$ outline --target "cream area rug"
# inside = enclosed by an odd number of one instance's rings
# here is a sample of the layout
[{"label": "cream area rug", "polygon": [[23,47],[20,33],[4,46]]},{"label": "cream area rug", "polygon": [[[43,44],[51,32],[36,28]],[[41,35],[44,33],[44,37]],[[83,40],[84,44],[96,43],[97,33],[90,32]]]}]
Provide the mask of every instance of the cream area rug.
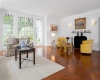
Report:
[{"label": "cream area rug", "polygon": [[[64,67],[46,58],[41,56],[39,55],[40,54],[36,55],[36,63],[34,66],[32,61],[28,61],[28,60],[23,61],[22,66],[21,70],[20,68],[19,70],[19,60],[15,61],[15,57],[14,56],[10,57],[0,57],[0,80],[40,80],[60,70],[64,69]],[[29,53],[29,59],[32,59],[32,53]],[[25,54],[23,55],[21,56],[24,57],[27,55]]]}]

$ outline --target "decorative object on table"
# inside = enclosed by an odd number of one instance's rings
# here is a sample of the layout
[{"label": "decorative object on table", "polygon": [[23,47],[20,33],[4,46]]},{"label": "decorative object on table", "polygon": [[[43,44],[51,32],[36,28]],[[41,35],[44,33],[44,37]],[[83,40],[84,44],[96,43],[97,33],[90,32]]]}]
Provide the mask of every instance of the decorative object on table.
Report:
[{"label": "decorative object on table", "polygon": [[91,33],[91,30],[84,30],[84,33]]},{"label": "decorative object on table", "polygon": [[83,33],[85,31],[81,30],[80,29],[80,33]]},{"label": "decorative object on table", "polygon": [[80,19],[75,19],[75,29],[86,29],[86,18],[78,18]]},{"label": "decorative object on table", "polygon": [[83,32],[81,32],[81,36],[83,36]]},{"label": "decorative object on table", "polygon": [[85,33],[88,31],[84,30],[84,34]]},{"label": "decorative object on table", "polygon": [[25,47],[26,45],[25,41],[23,40],[21,40],[20,45],[20,47]]},{"label": "decorative object on table", "polygon": [[88,30],[88,33],[91,33],[91,30]]},{"label": "decorative object on table", "polygon": [[77,31],[77,36],[79,36],[79,31]]},{"label": "decorative object on table", "polygon": [[58,26],[54,24],[51,24],[50,27],[52,32],[54,32],[58,31]]},{"label": "decorative object on table", "polygon": [[76,31],[72,31],[72,33],[76,33]]},{"label": "decorative object on table", "polygon": [[68,44],[68,41],[70,38],[71,37],[66,37],[67,41]]},{"label": "decorative object on table", "polygon": [[81,36],[83,36],[83,30],[80,30]]},{"label": "decorative object on table", "polygon": [[[74,37],[74,48],[80,48],[80,43],[81,45],[83,40],[87,40],[87,37],[85,36],[78,36],[78,35]],[[82,35],[82,34],[81,33],[81,35]]]}]

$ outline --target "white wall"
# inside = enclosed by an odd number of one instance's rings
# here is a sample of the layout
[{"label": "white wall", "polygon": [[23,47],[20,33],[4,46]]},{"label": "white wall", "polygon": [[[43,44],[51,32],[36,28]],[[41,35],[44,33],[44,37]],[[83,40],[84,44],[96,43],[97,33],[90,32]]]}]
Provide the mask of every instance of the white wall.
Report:
[{"label": "white wall", "polygon": [[2,26],[3,22],[2,19],[3,21],[2,10],[0,8],[0,49],[4,49],[2,48],[3,42],[3,33],[2,35],[3,31],[3,27]]},{"label": "white wall", "polygon": [[56,34],[54,38],[56,40],[58,37],[59,30],[60,24],[60,19],[51,17],[45,17],[45,35],[44,33],[45,37],[45,46],[51,46],[52,39],[51,35],[50,26],[52,24],[54,24],[58,26],[58,31],[54,34]]},{"label": "white wall", "polygon": [[99,24],[98,22],[99,26],[99,30],[98,28],[99,36],[98,34],[99,40],[98,39],[99,42],[99,52],[100,50],[100,16],[99,18]]},{"label": "white wall", "polygon": [[0,10],[1,8],[1,0],[0,1]]},{"label": "white wall", "polygon": [[47,17],[44,17],[44,29],[43,27],[44,31],[44,36],[43,34],[44,42],[44,46],[45,46],[49,45],[47,43],[47,28],[48,30],[47,23]]},{"label": "white wall", "polygon": [[[79,18],[83,18],[86,17],[86,30],[91,30],[91,33],[90,38],[94,40],[93,50],[94,49],[95,50],[99,50],[99,37],[98,39],[99,34],[98,29],[99,29],[98,22],[99,24],[98,19],[100,16],[100,9],[92,11],[91,11],[80,14],[79,14],[72,16],[61,19],[61,20],[60,34],[59,35],[63,37],[69,36],[70,37],[74,36],[73,35],[71,32],[76,29],[75,28],[74,24],[75,22],[74,23],[75,19]],[[95,26],[91,26],[92,19],[93,20],[97,21],[96,22],[96,25]],[[70,29],[68,26],[70,23],[72,26]],[[89,34],[87,35],[88,37],[89,40]]]}]

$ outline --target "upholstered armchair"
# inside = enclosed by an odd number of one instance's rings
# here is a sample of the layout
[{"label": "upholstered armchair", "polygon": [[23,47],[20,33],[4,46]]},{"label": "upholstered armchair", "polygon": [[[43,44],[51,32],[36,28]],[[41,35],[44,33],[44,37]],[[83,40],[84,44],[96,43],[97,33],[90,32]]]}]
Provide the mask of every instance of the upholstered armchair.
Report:
[{"label": "upholstered armchair", "polygon": [[19,46],[20,46],[20,40],[26,40],[27,42],[26,41],[27,45],[31,45],[29,46],[33,45],[33,43],[32,41],[31,43],[29,38],[8,38],[7,41],[7,47],[6,51],[5,56],[14,56],[15,54],[15,48]]},{"label": "upholstered armchair", "polygon": [[93,44],[93,40],[84,40],[86,41],[82,41],[82,43],[80,47],[80,52],[82,53],[91,54],[92,52]]},{"label": "upholstered armchair", "polygon": [[66,43],[66,38],[65,38],[61,37],[63,38],[58,38],[57,41],[57,47],[61,47],[59,46],[63,43]]}]

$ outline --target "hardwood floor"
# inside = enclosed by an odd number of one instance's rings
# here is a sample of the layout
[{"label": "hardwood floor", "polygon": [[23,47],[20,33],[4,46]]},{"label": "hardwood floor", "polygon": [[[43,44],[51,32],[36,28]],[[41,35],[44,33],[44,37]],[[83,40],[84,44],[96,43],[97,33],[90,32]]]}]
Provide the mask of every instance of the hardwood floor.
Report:
[{"label": "hardwood floor", "polygon": [[47,58],[53,61],[54,61],[59,64],[65,67],[64,69],[48,77],[43,79],[44,80],[100,80],[100,51],[96,52],[98,51],[92,51],[94,52],[90,55],[82,54],[81,55],[79,49],[75,49],[74,48],[73,53],[69,53],[71,52],[69,50],[68,53],[64,53],[63,51],[59,51],[61,50],[57,48],[46,47],[42,47],[42,55]]}]

